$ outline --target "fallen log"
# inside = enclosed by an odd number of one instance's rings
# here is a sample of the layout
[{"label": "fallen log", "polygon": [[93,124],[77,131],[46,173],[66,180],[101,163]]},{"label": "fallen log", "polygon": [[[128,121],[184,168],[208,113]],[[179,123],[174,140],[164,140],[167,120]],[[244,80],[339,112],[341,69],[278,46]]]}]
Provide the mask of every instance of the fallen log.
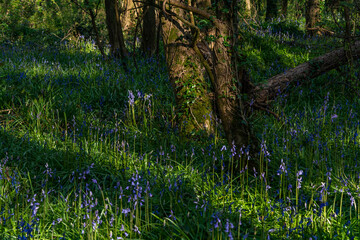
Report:
[{"label": "fallen log", "polygon": [[[290,69],[285,72],[272,77],[265,83],[260,85],[256,86],[251,90],[250,95],[256,104],[261,105],[267,105],[271,101],[275,99],[278,94],[282,92],[290,83],[297,81],[301,82],[309,80],[319,76],[324,73],[343,65],[348,63],[348,51],[343,48],[340,48],[313,59],[294,68]],[[351,47],[351,55],[354,60],[360,58],[360,41],[356,41]]]}]

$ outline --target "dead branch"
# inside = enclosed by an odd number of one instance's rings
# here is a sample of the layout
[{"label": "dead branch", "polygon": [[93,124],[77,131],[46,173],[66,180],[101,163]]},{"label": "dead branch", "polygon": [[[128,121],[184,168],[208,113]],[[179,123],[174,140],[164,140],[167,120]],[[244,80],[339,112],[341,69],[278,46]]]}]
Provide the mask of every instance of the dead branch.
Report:
[{"label": "dead branch", "polygon": [[[263,106],[275,99],[277,95],[287,88],[287,86],[293,82],[298,81],[307,81],[338,67],[347,64],[348,60],[347,56],[348,50],[340,48],[313,59],[296,67],[289,70],[285,72],[272,77],[265,83],[257,86],[251,90],[250,95],[255,102],[256,103]],[[351,53],[354,60],[360,58],[360,41],[358,41],[353,44]]]}]

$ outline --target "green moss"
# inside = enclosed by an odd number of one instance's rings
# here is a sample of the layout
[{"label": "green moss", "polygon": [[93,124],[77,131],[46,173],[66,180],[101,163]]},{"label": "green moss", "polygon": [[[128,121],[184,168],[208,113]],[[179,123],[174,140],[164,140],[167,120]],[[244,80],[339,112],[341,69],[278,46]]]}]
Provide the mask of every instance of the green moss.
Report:
[{"label": "green moss", "polygon": [[173,28],[171,28],[170,33],[168,39],[169,42],[174,42],[177,40],[179,33],[178,35],[179,31],[180,30]]},{"label": "green moss", "polygon": [[178,112],[178,118],[183,135],[187,136],[196,134],[199,130],[200,131],[204,130],[209,133],[213,131],[212,125],[210,121],[210,117],[212,113],[212,105],[208,93],[207,83],[204,74],[201,72],[204,71],[197,63],[190,58],[193,56],[188,56],[182,64],[186,69],[185,74],[182,78],[178,83],[178,87],[182,89],[179,90],[179,96],[181,96]]}]

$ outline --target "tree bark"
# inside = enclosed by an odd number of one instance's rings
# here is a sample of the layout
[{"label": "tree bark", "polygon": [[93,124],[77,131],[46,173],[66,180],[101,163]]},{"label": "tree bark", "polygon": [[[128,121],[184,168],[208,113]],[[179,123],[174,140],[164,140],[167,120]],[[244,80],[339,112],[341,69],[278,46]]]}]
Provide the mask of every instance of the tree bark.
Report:
[{"label": "tree bark", "polygon": [[128,54],[125,45],[124,39],[121,22],[120,19],[119,11],[118,2],[117,0],[105,0],[106,22],[107,28],[108,30],[110,46],[111,50],[111,54],[117,58],[125,59],[126,58]]},{"label": "tree bark", "polygon": [[[264,105],[268,104],[273,99],[293,82],[298,81],[306,81],[319,76],[320,75],[331,70],[348,63],[347,50],[343,48],[327,53],[321,56],[311,60],[285,72],[272,77],[265,83],[256,87],[252,89],[251,96],[257,104]],[[351,52],[353,59],[360,58],[360,40],[351,47]]]},{"label": "tree bark", "polygon": [[[219,21],[216,27],[216,39],[213,48],[214,57],[213,64],[215,84],[215,90],[216,104],[225,134],[228,142],[230,146],[234,146],[239,153],[240,148],[244,149],[250,145],[255,145],[252,136],[249,123],[247,121],[247,111],[243,103],[241,96],[248,80],[248,72],[242,67],[240,67],[240,61],[237,50],[239,46],[238,32],[238,23],[236,2],[230,2],[224,1],[217,4],[218,9],[216,15]],[[251,169],[257,165],[254,161],[246,162],[237,161],[237,169],[243,169],[246,165]],[[229,13],[222,11],[222,9],[230,9]],[[239,160],[235,155],[235,159]]]},{"label": "tree bark", "polygon": [[121,3],[121,20],[123,28],[123,31],[126,33],[130,33],[132,28],[134,28],[136,23],[137,22],[132,20],[138,16],[136,9],[135,2],[134,0],[122,0]]},{"label": "tree bark", "polygon": [[[175,94],[176,102],[177,121],[182,136],[188,136],[200,130],[204,130],[209,133],[212,133],[214,129],[212,124],[213,116],[212,103],[208,93],[209,89],[206,79],[207,79],[206,71],[201,63],[200,57],[194,50],[191,30],[182,22],[172,17],[164,12],[162,20],[162,38],[164,42],[165,52],[167,65],[169,72],[169,78]],[[176,15],[183,18],[185,14],[182,9],[176,9]]]},{"label": "tree bark", "polygon": [[345,4],[344,8],[344,12],[345,26],[345,41],[348,43],[352,42],[351,41],[351,21],[350,14],[350,10]]},{"label": "tree bark", "polygon": [[[204,87],[206,72],[211,81],[215,100],[216,109],[221,120],[224,131],[229,145],[234,145],[238,150],[243,147],[247,147],[251,142],[250,127],[246,120],[246,110],[241,98],[244,82],[247,78],[247,73],[244,68],[239,67],[239,59],[236,52],[238,39],[237,28],[237,17],[236,1],[218,1],[215,5],[215,11],[210,13],[202,9],[196,8],[177,1],[171,0],[170,4],[179,8],[174,9],[167,9],[167,17],[163,24],[164,43],[166,51],[166,55],[170,79],[173,85],[177,98],[177,106],[183,108],[182,112],[186,112],[186,108],[191,114],[192,105],[185,106],[180,103],[186,101],[186,85],[190,83],[200,87],[196,94],[197,104],[204,104],[206,111],[202,110],[204,106],[198,107],[200,115],[212,111],[210,102],[204,96],[206,89]],[[201,29],[197,28],[192,14],[196,14],[201,17],[210,20],[211,26],[205,27]],[[253,167],[256,162],[238,162],[237,167],[242,168],[246,165]],[[207,1],[196,1],[197,6],[206,6]],[[212,130],[211,122],[207,124],[203,124]],[[185,17],[184,10],[191,12]],[[205,37],[212,38],[210,40]]]},{"label": "tree bark", "polygon": [[247,17],[251,18],[252,16],[251,7],[252,9],[251,4],[251,0],[245,0],[245,12]]},{"label": "tree bark", "polygon": [[316,28],[316,23],[319,22],[320,18],[320,4],[319,0],[307,0],[306,9],[306,17],[305,15],[306,21],[306,29],[308,34],[312,36],[316,34],[317,32]]},{"label": "tree bark", "polygon": [[151,56],[156,52],[157,48],[157,42],[156,35],[157,37],[156,20],[155,7],[153,6],[155,2],[154,0],[148,0],[150,3],[150,5],[144,5],[143,10],[143,23],[142,40],[142,44],[141,46],[143,53],[149,57]]}]

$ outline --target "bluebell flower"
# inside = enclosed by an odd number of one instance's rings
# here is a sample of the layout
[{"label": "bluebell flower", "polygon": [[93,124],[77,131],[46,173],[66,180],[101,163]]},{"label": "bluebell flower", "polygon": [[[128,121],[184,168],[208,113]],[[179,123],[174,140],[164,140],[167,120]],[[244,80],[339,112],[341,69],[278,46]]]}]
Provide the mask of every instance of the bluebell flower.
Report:
[{"label": "bluebell flower", "polygon": [[135,97],[132,91],[130,90],[128,90],[129,95],[128,96],[128,102],[130,106],[134,106],[135,101]]},{"label": "bluebell flower", "polygon": [[301,175],[302,177],[303,171],[304,170],[299,170],[301,171],[298,171],[296,175],[297,177],[297,189],[300,189],[301,187],[302,179]]},{"label": "bluebell flower", "polygon": [[281,175],[283,173],[287,173],[286,167],[284,162],[282,158],[281,161],[281,163],[279,168],[277,172],[277,175]]},{"label": "bluebell flower", "polygon": [[131,210],[128,208],[127,209],[123,209],[122,211],[123,215],[124,213],[126,217],[128,213],[130,213]]}]

